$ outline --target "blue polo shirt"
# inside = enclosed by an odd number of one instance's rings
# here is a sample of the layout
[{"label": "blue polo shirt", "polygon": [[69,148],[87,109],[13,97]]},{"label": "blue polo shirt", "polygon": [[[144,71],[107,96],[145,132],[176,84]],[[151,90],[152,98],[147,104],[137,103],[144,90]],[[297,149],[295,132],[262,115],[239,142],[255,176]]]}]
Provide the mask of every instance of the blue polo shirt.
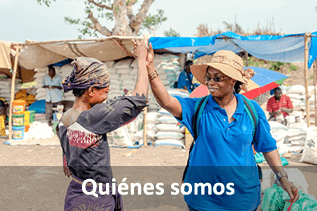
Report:
[{"label": "blue polo shirt", "polygon": [[184,69],[180,74],[178,80],[178,88],[184,89],[183,88],[183,86],[186,86],[190,94],[193,90],[191,90],[191,82],[193,79],[193,74],[191,72],[189,73],[190,81],[189,79],[186,72],[185,71]]},{"label": "blue polo shirt", "polygon": [[[219,106],[212,96],[209,97],[208,102],[201,117],[199,131],[199,135],[190,156],[189,164],[184,183],[191,183],[192,191],[190,195],[184,195],[185,202],[193,208],[199,210],[250,210],[254,210],[260,203],[261,198],[260,193],[261,188],[255,161],[252,148],[253,136],[252,132],[253,128],[252,123],[244,108],[244,103],[242,95],[236,93],[237,103],[237,108],[233,116],[234,120],[229,124],[226,111]],[[269,152],[276,149],[276,142],[271,135],[270,131],[270,127],[263,111],[256,102],[251,100],[256,110],[259,117],[259,122],[256,133],[254,137],[254,147],[257,152]],[[182,106],[182,120],[178,121],[186,126],[193,136],[192,122],[192,118],[194,114],[194,107],[198,98],[186,98],[176,97]],[[197,189],[197,193],[195,195],[195,183],[210,184],[212,188],[211,196],[208,192],[209,188],[205,186],[205,195],[202,195],[201,189]],[[226,186],[228,185],[235,190],[232,195],[232,189]],[[224,187],[216,183],[222,183]],[[230,186],[231,182],[235,186]]]}]

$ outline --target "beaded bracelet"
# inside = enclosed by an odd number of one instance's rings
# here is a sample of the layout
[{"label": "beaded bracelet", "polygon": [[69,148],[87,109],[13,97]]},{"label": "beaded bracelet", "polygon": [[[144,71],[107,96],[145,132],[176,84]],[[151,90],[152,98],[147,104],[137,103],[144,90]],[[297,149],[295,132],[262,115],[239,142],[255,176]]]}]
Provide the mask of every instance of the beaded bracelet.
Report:
[{"label": "beaded bracelet", "polygon": [[159,75],[155,69],[154,71],[148,74],[150,81],[154,80],[155,78],[159,76]]}]

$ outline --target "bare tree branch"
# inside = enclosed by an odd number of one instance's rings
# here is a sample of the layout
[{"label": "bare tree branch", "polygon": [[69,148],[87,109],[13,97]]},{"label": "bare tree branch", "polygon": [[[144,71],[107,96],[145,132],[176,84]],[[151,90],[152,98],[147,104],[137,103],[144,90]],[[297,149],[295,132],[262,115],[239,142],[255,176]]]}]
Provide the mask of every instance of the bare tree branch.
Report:
[{"label": "bare tree branch", "polygon": [[90,12],[88,16],[88,17],[93,23],[94,24],[93,29],[94,29],[100,33],[106,36],[111,36],[112,34],[112,32],[108,29],[100,24],[98,20],[94,17],[92,12]]},{"label": "bare tree branch", "polygon": [[133,30],[138,32],[140,30],[142,23],[144,20],[149,9],[151,5],[154,1],[155,0],[144,0],[144,1],[139,12],[130,22],[130,26]]},{"label": "bare tree branch", "polygon": [[133,15],[132,6],[138,1],[136,0],[128,0],[127,5],[127,15],[130,21],[131,21],[136,17]]},{"label": "bare tree branch", "polygon": [[93,4],[101,8],[106,8],[104,9],[112,10],[112,8],[106,5],[100,4],[96,2],[93,0],[88,0],[88,2]]}]

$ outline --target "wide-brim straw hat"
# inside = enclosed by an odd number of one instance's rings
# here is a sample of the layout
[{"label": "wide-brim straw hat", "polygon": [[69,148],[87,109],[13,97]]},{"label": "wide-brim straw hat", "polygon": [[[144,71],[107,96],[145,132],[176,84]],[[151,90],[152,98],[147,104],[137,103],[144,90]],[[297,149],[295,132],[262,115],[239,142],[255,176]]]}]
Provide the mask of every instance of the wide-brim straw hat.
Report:
[{"label": "wide-brim straw hat", "polygon": [[242,58],[233,52],[232,51],[224,50],[220,50],[215,53],[212,57],[209,63],[192,65],[190,68],[192,73],[197,80],[202,84],[206,85],[205,82],[204,76],[206,75],[206,71],[208,67],[209,66],[214,68],[220,71],[224,74],[235,80],[242,82],[245,86],[246,90],[248,85],[248,84],[252,84],[255,83],[250,80],[250,79],[254,74],[254,70],[247,68],[249,69],[244,70],[244,67]]}]

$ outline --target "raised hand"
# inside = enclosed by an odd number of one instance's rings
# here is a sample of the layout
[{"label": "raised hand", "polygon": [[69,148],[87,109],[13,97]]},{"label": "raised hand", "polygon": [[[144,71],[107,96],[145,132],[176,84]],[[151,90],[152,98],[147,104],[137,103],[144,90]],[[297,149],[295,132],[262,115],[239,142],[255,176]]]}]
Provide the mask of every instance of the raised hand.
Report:
[{"label": "raised hand", "polygon": [[135,55],[138,59],[146,61],[147,57],[147,52],[148,52],[147,48],[145,44],[142,40],[132,40],[132,41],[134,44],[134,53]]}]

